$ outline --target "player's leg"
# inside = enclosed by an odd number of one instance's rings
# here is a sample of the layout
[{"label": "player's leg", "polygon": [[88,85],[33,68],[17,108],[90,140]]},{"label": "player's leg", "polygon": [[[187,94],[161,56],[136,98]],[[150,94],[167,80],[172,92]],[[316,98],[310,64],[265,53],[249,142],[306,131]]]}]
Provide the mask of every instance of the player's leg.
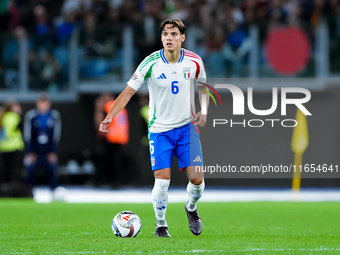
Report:
[{"label": "player's leg", "polygon": [[54,190],[58,185],[58,173],[57,175],[58,169],[58,162],[47,160],[49,159],[44,159],[43,162],[44,167],[47,171],[48,175],[48,180],[51,190]]},{"label": "player's leg", "polygon": [[185,210],[188,218],[189,224],[189,228],[192,233],[196,235],[200,234],[202,230],[202,225],[201,220],[198,214],[196,204],[201,197],[203,193],[205,185],[204,180],[204,175],[202,171],[203,161],[202,151],[199,137],[198,130],[191,124],[183,128],[182,140],[178,143],[178,147],[175,155],[179,155],[179,165],[180,169],[186,169],[189,181],[187,187],[188,199],[185,206]]},{"label": "player's leg", "polygon": [[49,183],[51,190],[54,190],[58,185],[58,178],[57,173],[58,167],[58,163],[56,155],[55,156],[55,157],[50,156],[50,154],[46,154],[48,155],[41,155],[41,163],[47,172],[48,174]]},{"label": "player's leg", "polygon": [[[202,231],[202,223],[197,210],[197,205],[196,205],[198,201],[201,197],[203,193],[205,186],[205,184],[202,171],[198,174],[197,169],[201,169],[201,167],[195,166],[191,166],[187,168],[187,172],[189,180],[187,187],[188,200],[187,201],[185,206],[185,210],[188,218],[189,226],[190,231],[195,235],[200,235]],[[198,175],[202,175],[200,176],[196,176]]]},{"label": "player's leg", "polygon": [[196,208],[196,204],[201,197],[205,188],[204,175],[202,171],[202,167],[200,166],[189,166],[191,167],[187,167],[187,172],[189,181],[187,186],[188,200],[186,204],[186,207],[188,211],[194,211]]},{"label": "player's leg", "polygon": [[170,237],[168,231],[168,227],[167,223],[165,219],[166,212],[168,201],[168,190],[170,183],[170,168],[165,168],[154,171],[155,181],[154,186],[152,191],[153,207],[155,212],[155,216],[157,221],[156,227],[156,231],[155,235],[159,237]]},{"label": "player's leg", "polygon": [[39,162],[38,163],[38,159],[36,155],[37,154],[29,154],[24,157],[24,163],[26,170],[27,174],[26,179],[27,184],[31,186],[33,186],[35,182],[34,179],[34,172]]},{"label": "player's leg", "polygon": [[155,181],[154,186],[152,192],[153,206],[157,222],[155,235],[159,237],[170,237],[168,231],[168,227],[166,222],[165,217],[168,201],[168,190],[170,183],[170,177],[171,173],[170,168],[172,162],[173,152],[173,146],[166,131],[165,133],[150,133],[149,142],[150,156],[152,169],[154,173]]}]

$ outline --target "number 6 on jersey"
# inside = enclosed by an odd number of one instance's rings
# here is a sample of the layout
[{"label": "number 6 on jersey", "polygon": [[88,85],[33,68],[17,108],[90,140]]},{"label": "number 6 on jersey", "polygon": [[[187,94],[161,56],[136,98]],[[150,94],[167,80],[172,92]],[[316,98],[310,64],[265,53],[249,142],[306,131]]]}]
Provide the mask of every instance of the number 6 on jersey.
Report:
[{"label": "number 6 on jersey", "polygon": [[178,81],[173,81],[171,85],[171,89],[173,94],[177,94],[179,91],[179,87],[174,84],[178,84]]}]

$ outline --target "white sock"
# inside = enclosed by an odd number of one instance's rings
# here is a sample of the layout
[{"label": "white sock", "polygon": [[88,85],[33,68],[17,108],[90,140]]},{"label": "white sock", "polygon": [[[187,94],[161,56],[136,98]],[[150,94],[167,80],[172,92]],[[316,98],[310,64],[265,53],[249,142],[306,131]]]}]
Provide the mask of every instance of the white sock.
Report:
[{"label": "white sock", "polygon": [[170,184],[170,180],[162,179],[155,179],[154,186],[152,192],[153,206],[155,213],[155,214],[157,221],[157,226],[167,226],[165,219],[166,210],[168,202],[168,188]]},{"label": "white sock", "polygon": [[196,208],[196,204],[197,202],[201,197],[205,187],[205,183],[203,179],[203,181],[200,185],[196,185],[192,184],[189,180],[189,182],[187,186],[188,200],[186,206],[189,212],[190,211],[194,211]]}]

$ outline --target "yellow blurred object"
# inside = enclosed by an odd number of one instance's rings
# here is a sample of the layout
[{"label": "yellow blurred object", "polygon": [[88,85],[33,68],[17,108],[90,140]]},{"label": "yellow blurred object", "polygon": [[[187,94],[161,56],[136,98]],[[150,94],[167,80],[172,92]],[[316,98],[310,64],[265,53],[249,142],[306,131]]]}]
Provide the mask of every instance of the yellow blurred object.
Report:
[{"label": "yellow blurred object", "polygon": [[294,128],[293,133],[291,147],[293,151],[295,154],[294,159],[295,171],[293,174],[293,181],[292,185],[293,195],[293,200],[297,201],[300,188],[301,180],[301,173],[300,171],[302,167],[303,169],[302,162],[302,156],[304,152],[308,146],[309,142],[308,128],[307,121],[307,117],[302,113],[300,109],[297,109],[296,118],[297,124]]},{"label": "yellow blurred object", "polygon": [[294,127],[292,140],[291,147],[294,153],[298,154],[302,154],[306,149],[308,145],[309,141],[308,128],[307,121],[307,117],[302,113],[300,109],[297,109],[296,120],[298,124]]}]

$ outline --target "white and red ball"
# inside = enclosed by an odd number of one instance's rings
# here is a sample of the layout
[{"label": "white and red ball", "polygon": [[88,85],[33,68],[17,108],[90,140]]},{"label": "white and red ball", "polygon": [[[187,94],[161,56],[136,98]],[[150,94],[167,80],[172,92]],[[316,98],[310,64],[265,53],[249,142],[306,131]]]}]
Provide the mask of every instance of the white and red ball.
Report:
[{"label": "white and red ball", "polygon": [[139,217],[134,213],[130,211],[122,211],[117,214],[113,219],[112,224],[112,230],[114,234],[118,237],[136,237],[139,233],[141,229],[141,221]]}]

